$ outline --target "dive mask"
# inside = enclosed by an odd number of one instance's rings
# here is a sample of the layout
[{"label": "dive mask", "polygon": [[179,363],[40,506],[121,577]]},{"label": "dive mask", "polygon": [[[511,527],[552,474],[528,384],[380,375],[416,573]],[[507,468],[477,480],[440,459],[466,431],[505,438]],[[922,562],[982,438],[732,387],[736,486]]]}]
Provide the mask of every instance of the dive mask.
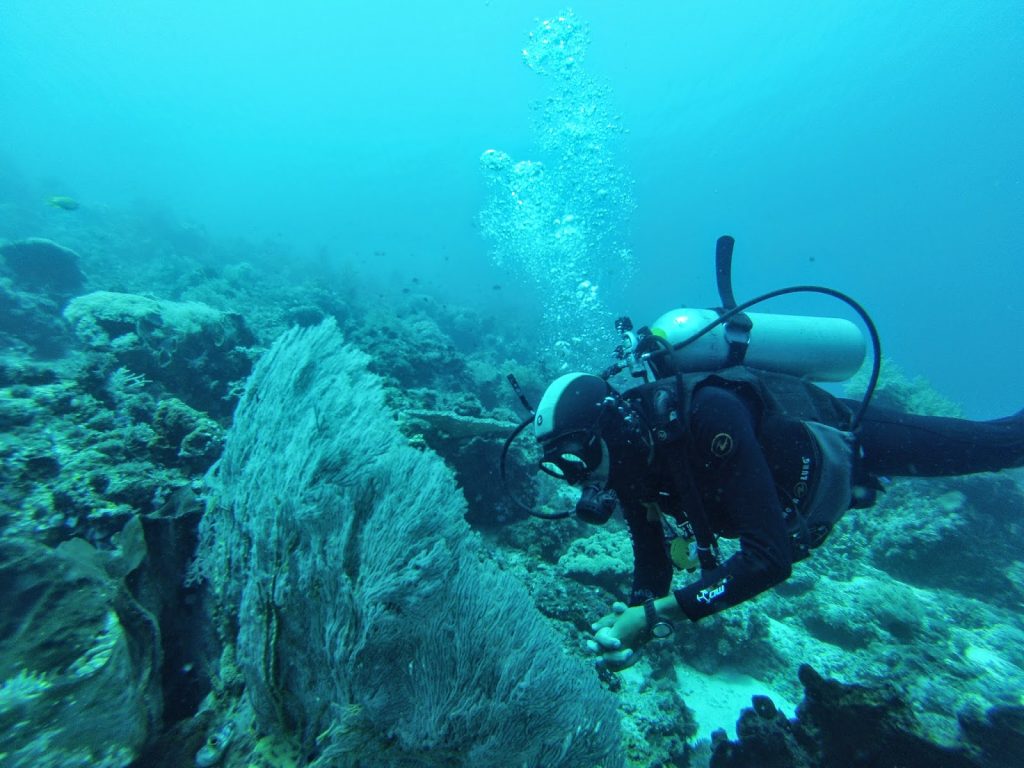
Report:
[{"label": "dive mask", "polygon": [[545,448],[544,454],[539,463],[539,468],[548,475],[573,485],[582,485],[602,463],[604,457],[601,441],[596,434],[590,431],[569,433],[550,442]]},{"label": "dive mask", "polygon": [[620,504],[614,491],[604,488],[608,472],[608,458],[607,449],[603,441],[592,432],[576,432],[564,436],[552,442],[546,450],[539,464],[541,470],[553,477],[581,489],[581,495],[575,506],[575,516],[583,522],[600,525],[608,521]]}]

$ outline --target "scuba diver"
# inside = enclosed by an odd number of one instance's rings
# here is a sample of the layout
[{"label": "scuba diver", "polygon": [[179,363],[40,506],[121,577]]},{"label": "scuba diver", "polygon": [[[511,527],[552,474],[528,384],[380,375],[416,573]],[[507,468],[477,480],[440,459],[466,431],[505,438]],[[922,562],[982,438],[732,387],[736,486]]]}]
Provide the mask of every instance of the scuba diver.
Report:
[{"label": "scuba diver", "polygon": [[[633,539],[634,569],[628,604],[619,603],[595,624],[587,647],[612,669],[629,666],[643,642],[669,636],[683,619],[696,621],[747,600],[789,578],[792,567],[822,543],[846,509],[871,507],[883,479],[896,476],[951,476],[1024,466],[1024,410],[1008,418],[980,422],[909,414],[869,405],[881,367],[879,337],[867,313],[852,299],[831,289],[808,286],[782,289],[736,306],[731,289],[732,237],[718,241],[719,310],[673,310],[635,333],[627,317],[616,323],[626,342],[617,350],[620,361],[602,374],[569,373],[550,383],[535,411],[520,397],[532,414],[506,442],[502,466],[511,440],[530,422],[543,454],[538,469],[581,490],[574,514],[585,522],[602,524],[619,510]],[[852,305],[867,326],[875,351],[872,371],[863,401],[839,398],[810,382],[848,379],[862,364],[866,348],[858,327],[846,320],[745,313],[746,308],[773,296],[804,291],[827,293]],[[626,368],[646,382],[621,393],[607,379]],[[674,568],[693,572],[700,568],[698,579],[671,592]],[[716,546],[718,537],[738,539],[739,550],[723,561]],[[569,517],[530,511],[538,517]]]}]

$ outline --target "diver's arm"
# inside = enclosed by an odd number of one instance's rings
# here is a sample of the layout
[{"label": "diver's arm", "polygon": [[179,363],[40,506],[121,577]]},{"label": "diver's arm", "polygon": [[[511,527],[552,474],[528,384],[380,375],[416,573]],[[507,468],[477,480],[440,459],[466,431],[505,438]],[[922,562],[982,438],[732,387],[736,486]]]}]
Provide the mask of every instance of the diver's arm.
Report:
[{"label": "diver's arm", "polygon": [[[692,468],[698,487],[713,489],[714,512],[725,516],[740,540],[740,551],[712,571],[703,573],[700,579],[675,591],[674,596],[678,611],[694,621],[751,598],[788,578],[792,564],[792,551],[781,505],[777,497],[768,462],[756,438],[750,405],[735,393],[718,387],[706,386],[694,393],[691,416],[695,460]],[[679,614],[669,611],[668,601],[658,601],[659,612],[665,602],[667,617]]]},{"label": "diver's arm", "polygon": [[[691,416],[695,453],[694,478],[699,487],[716,489],[714,512],[726,514],[740,541],[740,552],[695,582],[671,593],[671,564],[663,544],[660,523],[649,522],[643,508],[624,511],[633,539],[636,556],[631,607],[620,607],[594,624],[595,636],[588,646],[613,668],[628,666],[635,658],[634,650],[646,637],[647,620],[641,603],[649,596],[655,596],[654,605],[659,616],[674,622],[686,617],[694,621],[746,600],[788,578],[792,563],[791,545],[767,460],[755,436],[751,408],[733,392],[714,387],[703,387],[694,394]],[[711,447],[715,439],[725,433],[732,439],[732,448],[722,457]]]},{"label": "diver's arm", "polygon": [[632,540],[634,565],[632,586],[628,605],[633,606],[642,604],[647,598],[666,595],[671,587],[672,575],[672,565],[664,544],[664,534],[660,519],[650,519],[643,504],[635,503],[623,503],[623,512]]},{"label": "diver's arm", "polygon": [[[623,513],[632,539],[634,560],[633,581],[628,604],[615,602],[610,612],[591,625],[594,635],[587,643],[588,650],[600,656],[599,662],[615,669],[629,666],[635,659],[635,648],[641,641],[647,627],[646,618],[642,604],[649,598],[660,596],[658,602],[676,602],[669,592],[672,578],[672,565],[664,544],[664,535],[660,517],[648,516],[645,506],[638,502],[621,502]],[[679,612],[677,605],[674,612]]]}]

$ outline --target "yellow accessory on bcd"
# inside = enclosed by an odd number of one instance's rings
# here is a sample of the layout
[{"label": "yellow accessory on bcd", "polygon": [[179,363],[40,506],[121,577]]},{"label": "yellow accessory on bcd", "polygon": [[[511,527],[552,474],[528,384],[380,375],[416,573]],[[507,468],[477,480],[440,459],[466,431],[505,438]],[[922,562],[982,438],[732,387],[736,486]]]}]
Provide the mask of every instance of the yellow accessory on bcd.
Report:
[{"label": "yellow accessory on bcd", "polygon": [[675,567],[688,572],[693,572],[699,567],[699,561],[696,541],[682,536],[671,539],[669,550],[670,557]]}]

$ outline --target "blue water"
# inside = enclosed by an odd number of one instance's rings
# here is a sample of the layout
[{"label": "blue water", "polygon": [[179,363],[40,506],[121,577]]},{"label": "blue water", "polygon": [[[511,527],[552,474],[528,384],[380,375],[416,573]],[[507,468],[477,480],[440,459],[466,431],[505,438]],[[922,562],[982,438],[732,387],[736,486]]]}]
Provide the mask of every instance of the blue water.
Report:
[{"label": "blue water", "polygon": [[[608,309],[646,323],[673,304],[714,305],[713,240],[725,231],[737,237],[736,290],[739,298],[794,282],[832,285],[857,297],[875,315],[888,354],[911,373],[924,375],[975,418],[1003,415],[1020,407],[1023,309],[1020,244],[1023,231],[1024,4],[1016,2],[883,2],[876,0],[612,3],[582,0],[572,8],[590,26],[589,75],[609,85],[609,100],[627,130],[614,148],[616,160],[632,180],[636,206],[623,232],[636,262],[631,280],[602,287]],[[121,207],[144,199],[223,237],[276,238],[297,251],[354,259],[387,278],[413,275],[440,292],[491,297],[495,282],[529,297],[537,290],[492,264],[477,218],[487,196],[478,157],[491,147],[528,159],[536,150],[531,103],[546,96],[545,82],[521,63],[520,52],[536,21],[562,10],[550,2],[148,2],[3,0],[0,6],[0,171],[14,172],[89,206]],[[832,312],[831,305],[801,300],[778,309]]]}]

